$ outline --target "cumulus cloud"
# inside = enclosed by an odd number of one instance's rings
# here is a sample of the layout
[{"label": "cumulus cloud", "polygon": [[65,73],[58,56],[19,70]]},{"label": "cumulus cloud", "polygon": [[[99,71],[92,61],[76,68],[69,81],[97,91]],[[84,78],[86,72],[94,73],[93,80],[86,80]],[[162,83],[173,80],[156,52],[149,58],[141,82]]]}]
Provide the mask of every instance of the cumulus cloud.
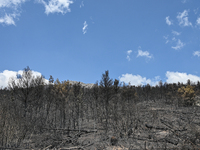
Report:
[{"label": "cumulus cloud", "polygon": [[178,21],[180,26],[192,26],[192,24],[193,23],[189,22],[188,17],[188,13],[189,11],[188,10],[184,10],[181,14],[180,11],[177,16]]},{"label": "cumulus cloud", "polygon": [[47,2],[43,0],[39,0],[37,1],[45,6],[45,12],[48,16],[49,13],[60,13],[64,14],[71,11],[69,7],[71,3],[72,5],[73,1],[69,0],[50,0]]},{"label": "cumulus cloud", "polygon": [[153,56],[154,55],[149,55],[151,54],[147,51],[138,50],[138,54],[137,57],[146,57],[151,59]]},{"label": "cumulus cloud", "polygon": [[[159,81],[161,81],[161,80],[160,76],[156,76],[152,79],[149,79],[145,77],[143,77],[139,75],[135,75],[126,73],[127,74],[121,74],[123,75],[119,77],[120,82],[123,82],[127,84],[136,85],[134,86],[150,84],[152,86],[154,86],[159,85]],[[179,82],[185,84],[187,83],[188,79],[193,82],[197,83],[197,81],[200,81],[200,77],[199,77],[195,75],[184,73],[179,72],[175,72],[167,71],[165,75],[166,75],[166,82],[169,83],[177,83]]]},{"label": "cumulus cloud", "polygon": [[169,16],[168,16],[165,18],[166,22],[169,26],[173,24],[171,20],[170,21]]},{"label": "cumulus cloud", "polygon": [[0,22],[1,24],[10,25],[15,25],[15,19],[18,19],[18,16],[20,16],[20,12],[19,10],[21,6],[21,4],[27,1],[28,0],[0,0],[0,9],[2,9],[4,13],[1,15],[0,16]]},{"label": "cumulus cloud", "polygon": [[158,85],[158,84],[160,80],[160,78],[161,77],[157,76],[153,79],[148,79],[145,77],[141,77],[143,76],[130,74],[126,73],[128,74],[122,74],[121,78],[120,76],[119,78],[120,82],[123,82],[127,84],[131,83],[129,84],[137,86],[140,85],[144,85],[149,84],[153,86]]},{"label": "cumulus cloud", "polygon": [[175,37],[175,34],[177,36],[181,34],[181,32],[178,32],[173,30],[172,33]]},{"label": "cumulus cloud", "polygon": [[184,73],[177,72],[173,72],[167,71],[166,74],[167,79],[166,82],[169,83],[176,83],[180,82],[181,83],[186,84],[188,79],[190,79],[190,81],[195,82],[200,81],[200,77],[199,77],[195,75]]},{"label": "cumulus cloud", "polygon": [[82,29],[84,35],[85,34],[87,33],[88,25],[86,21],[85,21],[83,25],[84,25]]},{"label": "cumulus cloud", "polygon": [[195,56],[196,56],[200,57],[200,51],[196,51],[192,54]]},{"label": "cumulus cloud", "polygon": [[132,52],[132,50],[128,50],[127,52],[127,56],[126,58],[129,62],[130,60],[130,55]]},{"label": "cumulus cloud", "polygon": [[146,79],[146,77],[143,77],[139,75],[134,75],[130,74],[126,73],[128,74],[122,74],[122,77],[119,77],[120,81],[120,82],[124,82],[128,84],[129,83],[132,85],[141,85],[146,84],[151,82],[151,80],[150,79]]},{"label": "cumulus cloud", "polygon": [[[176,46],[172,46],[173,49],[178,50],[184,47],[186,45],[182,42],[181,42],[180,38],[179,40],[178,38]],[[176,40],[174,37],[173,40]]]},{"label": "cumulus cloud", "polygon": [[[8,86],[8,82],[10,78],[15,79],[13,80],[17,80],[17,74],[22,75],[23,73],[23,71],[22,70],[16,71],[3,70],[5,71],[1,72],[0,73],[0,88],[4,88]],[[41,76],[41,73],[36,71],[32,71],[33,75],[33,76],[37,77],[35,76]],[[45,79],[45,83],[48,83],[48,80]]]}]

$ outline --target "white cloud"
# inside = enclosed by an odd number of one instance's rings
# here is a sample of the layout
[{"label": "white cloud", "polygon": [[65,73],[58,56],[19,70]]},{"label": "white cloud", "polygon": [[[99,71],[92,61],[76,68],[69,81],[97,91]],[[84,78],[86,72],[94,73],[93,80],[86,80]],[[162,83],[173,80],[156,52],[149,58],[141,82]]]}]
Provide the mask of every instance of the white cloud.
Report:
[{"label": "white cloud", "polygon": [[26,1],[28,0],[0,0],[0,7],[14,7],[12,6],[18,7],[19,4],[20,6],[20,4],[25,2]]},{"label": "white cloud", "polygon": [[200,51],[196,51],[192,54],[195,56],[196,56],[200,57]]},{"label": "white cloud", "polygon": [[188,1],[186,0],[182,0],[182,3],[186,3]]},{"label": "white cloud", "polygon": [[173,36],[172,41],[176,41],[176,38],[174,37]]},{"label": "white cloud", "polygon": [[[139,75],[135,75],[126,73],[127,74],[122,74],[121,78],[120,76],[119,78],[120,82],[123,82],[127,84],[136,85],[134,86],[143,85],[150,84],[152,86],[159,85],[159,81],[161,80],[160,76],[156,76],[152,79],[148,79],[145,77],[143,77]],[[185,84],[187,83],[188,79],[191,81],[197,83],[195,82],[200,81],[200,77],[199,77],[195,75],[184,73],[177,72],[173,72],[167,71],[166,74],[165,73],[167,79],[166,80],[167,83],[177,83],[179,82]]]},{"label": "white cloud", "polygon": [[127,55],[126,60],[127,58],[129,62],[130,60],[130,55],[132,52],[132,50],[128,50],[127,53]]},{"label": "white cloud", "polygon": [[[10,78],[12,78],[17,81],[17,76],[15,75],[19,74],[22,75],[23,71],[22,70],[16,71],[18,72],[14,71],[5,70],[1,73],[0,71],[0,88],[4,88],[8,86],[8,82]],[[35,76],[41,76],[41,73],[40,73],[36,71],[33,71],[32,69],[33,76],[37,77]],[[45,83],[48,83],[48,80],[45,79],[45,81],[44,79]]]},{"label": "white cloud", "polygon": [[0,15],[0,23],[8,25],[15,25],[15,19],[18,19],[18,16],[20,16],[20,13],[19,9],[22,3],[26,2],[28,0],[0,0],[0,9],[4,10],[2,11],[5,12],[4,14]]},{"label": "white cloud", "polygon": [[38,0],[38,2],[43,4],[45,7],[45,12],[48,16],[49,13],[60,13],[64,14],[71,11],[69,7],[71,3],[72,5],[73,1],[69,0],[49,0],[48,3],[46,1],[42,0]]},{"label": "white cloud", "polygon": [[87,33],[88,25],[86,21],[85,21],[83,25],[84,25],[82,29],[84,35],[85,34]]},{"label": "white cloud", "polygon": [[188,16],[187,18],[188,14],[189,11],[188,10],[184,10],[181,14],[180,11],[177,16],[178,22],[179,20],[179,25],[182,26],[192,26],[192,23],[188,21]]},{"label": "white cloud", "polygon": [[163,38],[167,40],[168,38],[168,34],[167,36],[163,36]]},{"label": "white cloud", "polygon": [[190,79],[190,81],[195,82],[200,81],[200,77],[199,77],[195,75],[184,73],[177,72],[173,72],[167,71],[166,74],[167,79],[166,82],[169,83],[176,83],[180,82],[181,83],[186,84],[188,79]]},{"label": "white cloud", "polygon": [[128,54],[126,58],[129,62],[130,60],[130,56]]},{"label": "white cloud", "polygon": [[120,82],[124,82],[128,84],[129,83],[132,85],[143,85],[151,82],[151,80],[150,79],[146,79],[146,77],[143,77],[139,75],[134,75],[130,74],[126,73],[128,74],[122,74],[122,77],[119,77],[120,81]]},{"label": "white cloud", "polygon": [[132,52],[132,50],[128,50],[127,53],[129,56]]},{"label": "white cloud", "polygon": [[80,8],[84,7],[84,4],[82,0],[80,7]]},{"label": "white cloud", "polygon": [[138,50],[138,54],[137,57],[141,57],[139,56],[144,57],[146,57],[151,59],[153,56],[154,55],[149,55],[151,54],[147,51]]},{"label": "white cloud", "polygon": [[[182,40],[178,39],[176,46],[172,46],[173,49],[178,50],[184,47],[186,45],[182,42],[180,41]],[[177,40],[175,38],[172,39]]]},{"label": "white cloud", "polygon": [[200,25],[200,16],[198,19],[197,17],[196,23],[199,27]]},{"label": "white cloud", "polygon": [[178,32],[173,30],[172,33],[175,37],[175,34],[177,36],[181,34],[181,32]]},{"label": "white cloud", "polygon": [[165,19],[167,24],[170,25],[172,25],[173,24],[171,20],[169,20],[169,16],[168,15]]},{"label": "white cloud", "polygon": [[8,14],[10,15],[5,14],[5,16],[0,18],[0,23],[3,23],[9,25],[15,25],[14,17],[15,19],[16,15],[14,14]]},{"label": "white cloud", "polygon": [[167,44],[169,42],[168,38],[168,34],[167,36],[163,36],[163,38],[167,41],[165,43]]},{"label": "white cloud", "polygon": [[193,10],[195,14],[197,14],[199,10],[199,8]]},{"label": "white cloud", "polygon": [[14,77],[16,77],[16,74],[17,72],[6,70],[5,70],[1,73],[0,74],[0,88],[3,87],[3,88],[8,86],[8,84],[9,78]]},{"label": "white cloud", "polygon": [[120,76],[119,78],[120,82],[123,82],[127,84],[131,83],[129,84],[133,85],[137,85],[136,86],[140,85],[144,85],[149,84],[153,86],[158,85],[159,81],[160,81],[160,77],[158,76],[157,76],[153,79],[148,79],[145,77],[143,77],[139,75],[134,75],[130,74],[126,73],[128,74],[122,74],[121,78]]}]

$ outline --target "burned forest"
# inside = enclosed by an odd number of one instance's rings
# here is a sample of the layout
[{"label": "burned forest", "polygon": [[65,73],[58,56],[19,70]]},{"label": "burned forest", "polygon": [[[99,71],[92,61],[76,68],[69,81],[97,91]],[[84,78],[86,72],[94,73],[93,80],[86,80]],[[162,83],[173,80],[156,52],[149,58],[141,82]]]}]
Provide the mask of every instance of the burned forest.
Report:
[{"label": "burned forest", "polygon": [[9,80],[8,87],[0,90],[0,149],[14,149],[19,150],[26,149],[57,150],[55,149],[66,150],[120,150],[130,150],[139,149],[143,150],[156,149],[177,149],[187,150],[200,149],[200,82],[192,83],[189,79],[187,84],[179,83],[170,84],[160,81],[158,85],[152,86],[148,84],[147,85],[133,86],[129,84],[120,83],[120,80],[109,78],[109,71],[104,72],[96,83],[89,86],[83,86],[81,82],[60,81],[50,76],[48,85],[42,76],[33,77],[32,72],[29,68],[25,68],[22,75],[16,80],[12,79]]}]

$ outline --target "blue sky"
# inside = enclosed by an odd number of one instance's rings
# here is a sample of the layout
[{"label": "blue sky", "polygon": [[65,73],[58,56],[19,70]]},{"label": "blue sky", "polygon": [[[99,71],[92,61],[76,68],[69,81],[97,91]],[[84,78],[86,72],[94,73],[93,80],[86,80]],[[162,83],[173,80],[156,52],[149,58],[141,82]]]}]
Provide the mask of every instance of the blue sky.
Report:
[{"label": "blue sky", "polygon": [[108,70],[111,78],[115,79],[136,85],[148,83],[154,85],[160,80],[170,83],[179,81],[184,83],[189,79],[195,82],[200,79],[200,70],[199,66],[200,58],[200,0],[194,0],[118,0],[112,1],[102,0],[0,0],[0,86],[6,86],[7,80],[28,65],[36,74],[41,73],[47,80],[50,75],[62,81],[67,80],[80,81],[86,83],[94,83],[101,78],[102,73]]}]

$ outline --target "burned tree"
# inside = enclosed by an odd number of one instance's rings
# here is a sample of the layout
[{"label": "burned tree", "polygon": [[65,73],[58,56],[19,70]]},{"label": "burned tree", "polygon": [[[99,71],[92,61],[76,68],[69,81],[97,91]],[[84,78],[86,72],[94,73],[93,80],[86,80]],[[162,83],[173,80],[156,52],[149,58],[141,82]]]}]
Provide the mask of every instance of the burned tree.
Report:
[{"label": "burned tree", "polygon": [[114,80],[110,79],[109,75],[109,71],[108,70],[104,72],[106,73],[104,74],[102,74],[102,78],[100,82],[100,88],[102,99],[103,108],[105,108],[105,113],[106,125],[106,129],[107,131],[108,120],[109,112],[108,114],[109,102],[113,97],[113,81]]}]

